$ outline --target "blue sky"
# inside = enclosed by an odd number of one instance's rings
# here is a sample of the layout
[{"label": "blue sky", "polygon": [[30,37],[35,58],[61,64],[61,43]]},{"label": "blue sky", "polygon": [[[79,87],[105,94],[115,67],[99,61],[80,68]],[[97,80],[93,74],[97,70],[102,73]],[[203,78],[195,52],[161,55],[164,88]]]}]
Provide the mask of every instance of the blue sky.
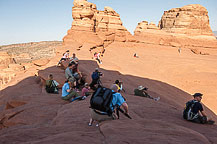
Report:
[{"label": "blue sky", "polygon": [[[72,12],[73,0],[0,0],[0,45],[13,44],[17,43],[32,42],[40,41],[61,40],[66,34],[68,29],[70,29],[72,21]],[[123,24],[132,34],[138,23],[144,20],[151,22],[152,21],[157,25],[164,11],[172,8],[181,7],[188,4],[200,4],[206,7],[209,13],[210,20],[210,24],[213,31],[217,31],[217,7],[217,0],[150,0],[88,0],[88,1],[96,4],[98,10],[103,10],[105,6],[109,6],[113,8],[116,12],[120,14]]]}]

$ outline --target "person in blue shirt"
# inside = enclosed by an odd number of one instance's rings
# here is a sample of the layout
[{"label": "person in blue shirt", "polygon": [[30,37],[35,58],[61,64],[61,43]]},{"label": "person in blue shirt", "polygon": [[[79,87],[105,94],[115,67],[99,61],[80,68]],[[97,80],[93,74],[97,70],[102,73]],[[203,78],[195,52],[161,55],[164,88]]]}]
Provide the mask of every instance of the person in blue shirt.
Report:
[{"label": "person in blue shirt", "polygon": [[70,89],[70,85],[72,85],[70,81],[68,80],[66,80],[65,83],[62,88],[62,97],[60,97],[64,100],[69,100],[69,101],[73,98],[79,97],[77,92],[75,92],[71,87]]},{"label": "person in blue shirt", "polygon": [[128,106],[125,100],[121,94],[119,93],[118,92],[118,88],[116,84],[114,84],[111,86],[111,90],[116,93],[113,94],[113,96],[112,101],[110,105],[110,107],[113,112],[111,116],[109,116],[106,112],[98,111],[100,110],[91,109],[91,117],[90,121],[88,125],[91,126],[94,120],[97,120],[95,121],[100,122],[108,120],[113,120],[117,119],[117,115],[114,112],[114,111],[117,105],[118,106],[119,106],[123,108],[125,112],[125,113],[129,115],[128,110]]}]

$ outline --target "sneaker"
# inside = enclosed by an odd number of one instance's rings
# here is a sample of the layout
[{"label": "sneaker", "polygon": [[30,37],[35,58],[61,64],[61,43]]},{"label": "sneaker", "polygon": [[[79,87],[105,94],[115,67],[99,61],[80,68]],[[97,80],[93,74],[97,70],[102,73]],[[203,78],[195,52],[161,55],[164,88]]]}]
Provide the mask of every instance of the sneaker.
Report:
[{"label": "sneaker", "polygon": [[160,100],[160,97],[158,97],[153,99],[156,101]]},{"label": "sneaker", "polygon": [[86,96],[84,96],[83,95],[82,100],[86,99]]},{"label": "sneaker", "polygon": [[88,123],[88,126],[92,126],[92,124],[90,123]]},{"label": "sneaker", "polygon": [[212,120],[208,120],[207,123],[207,124],[211,124],[211,125],[215,123],[216,122]]}]

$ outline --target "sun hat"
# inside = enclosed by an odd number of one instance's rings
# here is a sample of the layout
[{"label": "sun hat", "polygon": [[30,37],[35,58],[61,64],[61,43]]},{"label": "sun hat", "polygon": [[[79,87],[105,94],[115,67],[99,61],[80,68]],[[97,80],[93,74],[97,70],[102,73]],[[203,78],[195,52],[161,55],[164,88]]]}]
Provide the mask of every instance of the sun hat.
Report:
[{"label": "sun hat", "polygon": [[145,87],[141,85],[139,86],[138,87],[139,90],[143,90]]}]

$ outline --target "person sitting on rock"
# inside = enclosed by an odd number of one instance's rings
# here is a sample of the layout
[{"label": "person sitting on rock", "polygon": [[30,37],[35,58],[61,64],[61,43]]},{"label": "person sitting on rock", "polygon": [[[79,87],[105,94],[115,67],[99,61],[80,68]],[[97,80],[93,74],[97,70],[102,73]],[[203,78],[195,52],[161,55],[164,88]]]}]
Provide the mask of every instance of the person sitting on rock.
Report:
[{"label": "person sitting on rock", "polygon": [[139,85],[137,89],[134,89],[134,95],[136,96],[140,96],[149,98],[154,100],[157,101],[161,98],[160,97],[154,98],[150,96],[147,92],[148,88],[145,87],[141,85],[140,86]]},{"label": "person sitting on rock", "polygon": [[186,105],[186,106],[183,112],[183,118],[190,121],[197,123],[204,124],[213,124],[216,122],[214,121],[210,119],[209,120],[205,112],[204,111],[202,104],[200,103],[202,98],[203,94],[199,93],[196,93],[193,95],[194,99],[187,102]]},{"label": "person sitting on rock", "polygon": [[[127,105],[126,101],[120,93],[118,93],[118,88],[116,84],[113,84],[111,87],[112,93],[113,91],[112,100],[110,105],[110,109],[113,111],[112,115],[109,116],[106,112],[101,111],[93,109],[91,109],[91,117],[88,125],[91,126],[94,120],[98,122],[99,123],[103,121],[110,120],[114,120],[118,118],[116,114],[115,113],[115,109],[118,107],[116,106],[123,107],[124,111],[125,114],[129,115],[128,110],[128,103]],[[98,127],[98,124],[97,125]]]},{"label": "person sitting on rock", "polygon": [[54,75],[50,74],[49,73],[48,80],[46,80],[46,84],[45,88],[48,93],[52,93],[57,94],[59,93],[58,90],[59,83],[57,81],[53,80],[53,76]]},{"label": "person sitting on rock", "polygon": [[69,50],[67,50],[64,54],[63,52],[63,56],[58,63],[57,65],[58,67],[60,63],[61,65],[62,61],[65,61],[69,59]]},{"label": "person sitting on rock", "polygon": [[62,97],[60,97],[64,100],[66,100],[70,101],[75,98],[80,96],[78,94],[78,93],[73,90],[73,88],[71,88],[73,84],[68,80],[66,80],[62,88]]},{"label": "person sitting on rock", "polygon": [[78,63],[77,63],[73,61],[74,62],[69,63],[72,64],[72,71],[71,71],[74,78],[75,78],[76,84],[76,89],[78,93],[79,91],[79,85],[80,85],[79,81],[82,77],[82,75],[78,68]]},{"label": "person sitting on rock", "polygon": [[82,90],[82,94],[81,95],[83,98],[84,99],[91,94],[90,93],[89,90],[90,92],[90,88],[88,84],[89,83],[85,83],[84,88]]},{"label": "person sitting on rock", "polygon": [[70,63],[69,64],[65,71],[65,75],[66,79],[70,81],[73,85],[74,87],[76,84],[76,80],[73,75],[72,71],[73,67],[73,65],[74,64]]},{"label": "person sitting on rock", "polygon": [[78,63],[79,59],[77,58],[75,53],[73,53],[72,57],[70,59],[70,63],[73,62]]},{"label": "person sitting on rock", "polygon": [[94,59],[98,61],[100,65],[101,63],[102,65],[102,61],[100,59],[101,52],[97,52],[99,53],[95,52],[94,55]]},{"label": "person sitting on rock", "polygon": [[118,88],[118,92],[123,91],[124,91],[123,86],[123,82],[121,82],[118,80],[116,80],[114,84],[116,84]]}]

